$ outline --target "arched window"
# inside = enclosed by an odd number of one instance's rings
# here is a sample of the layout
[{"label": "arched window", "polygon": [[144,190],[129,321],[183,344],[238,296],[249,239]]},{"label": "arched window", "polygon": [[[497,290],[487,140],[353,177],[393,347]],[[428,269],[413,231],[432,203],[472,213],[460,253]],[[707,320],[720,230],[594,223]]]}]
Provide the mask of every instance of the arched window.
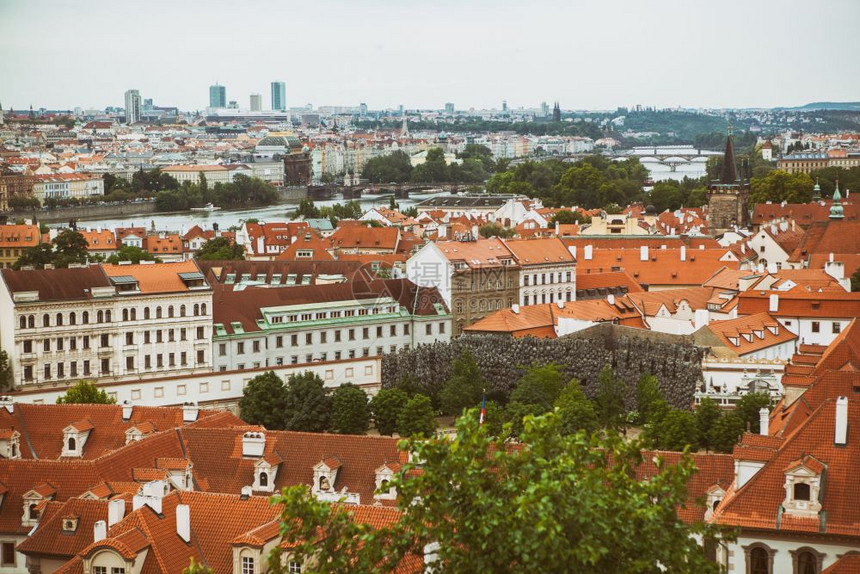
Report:
[{"label": "arched window", "polygon": [[204,317],[207,313],[207,306],[204,302],[202,305],[201,303],[201,315],[204,315]]},{"label": "arched window", "polygon": [[174,309],[172,305],[171,304],[168,308],[168,318],[173,318],[174,316]]},{"label": "arched window", "polygon": [[83,313],[82,311],[82,324],[89,324],[89,315],[88,311],[84,311]]},{"label": "arched window", "polygon": [[130,311],[130,317],[132,321],[136,321],[137,320],[136,313],[136,308],[132,308]]},{"label": "arched window", "polygon": [[105,321],[109,323],[112,321],[111,316],[111,311],[109,310],[108,309],[105,313]]},{"label": "arched window", "polygon": [[122,321],[125,322],[129,320],[129,313],[128,309],[123,309],[122,312]]},{"label": "arched window", "polygon": [[76,441],[74,437],[69,437],[68,442],[68,448],[67,450],[71,451],[75,451],[76,449]]},{"label": "arched window", "polygon": [[156,319],[161,319],[162,317],[162,308],[159,306],[157,306],[156,309]]},{"label": "arched window", "polygon": [[57,313],[56,316],[56,325],[58,326],[62,326],[63,324],[63,317],[62,313]]},{"label": "arched window", "polygon": [[186,308],[184,304],[182,305],[180,305],[179,309],[180,317],[185,317],[186,315]]},{"label": "arched window", "polygon": [[34,315],[30,315],[28,318],[28,328],[35,328],[35,319]]},{"label": "arched window", "polygon": [[199,314],[199,306],[198,304],[194,304],[193,309],[193,314],[194,316],[198,316]]},{"label": "arched window", "polygon": [[268,476],[267,472],[261,472],[260,475],[259,479],[259,483],[261,487],[265,487],[268,486]]},{"label": "arched window", "polygon": [[464,308],[463,301],[458,299],[455,303],[456,312],[461,315],[464,311]]},{"label": "arched window", "polygon": [[104,320],[104,314],[102,310],[98,310],[97,313],[96,318],[96,322],[98,323],[102,323]]},{"label": "arched window", "polygon": [[76,314],[75,312],[71,312],[69,316],[69,324],[72,325],[76,325],[77,321],[76,318]]},{"label": "arched window", "polygon": [[25,316],[21,316],[19,321],[20,329],[24,329],[27,328],[27,319]]},{"label": "arched window", "polygon": [[150,318],[150,309],[147,307],[145,307],[144,310],[144,320],[149,320]]},{"label": "arched window", "polygon": [[810,501],[810,485],[807,483],[800,482],[794,484],[794,499],[801,501]]},{"label": "arched window", "polygon": [[38,508],[37,504],[33,503],[28,506],[28,516],[29,520],[38,520],[39,516]]},{"label": "arched window", "polygon": [[44,314],[43,317],[42,324],[43,322],[43,327],[47,327],[50,326],[50,318],[48,314]]},{"label": "arched window", "polygon": [[751,550],[749,554],[750,562],[750,568],[749,570],[750,574],[770,574],[769,557],[767,551],[761,547],[756,547]]},{"label": "arched window", "polygon": [[805,551],[798,554],[796,560],[797,560],[795,572],[798,574],[819,574],[818,565],[818,560],[812,552]]}]

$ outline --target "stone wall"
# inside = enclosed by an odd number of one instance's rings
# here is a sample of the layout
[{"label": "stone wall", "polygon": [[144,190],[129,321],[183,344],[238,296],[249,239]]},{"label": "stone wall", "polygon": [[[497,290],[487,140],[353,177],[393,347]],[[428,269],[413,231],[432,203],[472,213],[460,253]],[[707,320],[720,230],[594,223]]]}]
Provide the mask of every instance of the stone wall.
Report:
[{"label": "stone wall", "polygon": [[34,219],[46,223],[56,223],[60,222],[67,223],[72,220],[115,218],[122,216],[133,216],[157,213],[155,202],[124,203],[99,205],[90,205],[74,207],[66,207],[51,209],[42,209],[23,211],[15,211],[3,214],[10,222],[19,219]]}]

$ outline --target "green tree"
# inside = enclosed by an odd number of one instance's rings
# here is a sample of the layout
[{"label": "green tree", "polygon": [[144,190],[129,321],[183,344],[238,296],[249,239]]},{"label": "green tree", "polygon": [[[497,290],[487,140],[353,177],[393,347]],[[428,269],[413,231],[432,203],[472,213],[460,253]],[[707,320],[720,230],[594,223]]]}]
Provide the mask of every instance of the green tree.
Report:
[{"label": "green tree", "polygon": [[0,390],[12,389],[14,382],[12,368],[8,355],[5,350],[0,349]]},{"label": "green tree", "polygon": [[128,245],[123,245],[117,252],[109,257],[105,262],[112,264],[117,264],[121,261],[127,261],[137,265],[140,261],[154,261],[158,262],[162,261],[147,251],[136,246]]},{"label": "green tree", "polygon": [[253,425],[261,425],[271,430],[282,430],[286,428],[284,416],[286,391],[283,380],[272,370],[252,378],[245,387],[242,396],[239,401],[239,406],[241,417],[247,423]]},{"label": "green tree", "polygon": [[454,360],[452,377],[446,382],[439,394],[439,401],[443,412],[451,414],[459,414],[463,408],[471,408],[479,404],[486,384],[470,350],[466,347],[458,358]]},{"label": "green tree", "polygon": [[67,390],[65,394],[57,398],[56,403],[59,404],[112,404],[116,403],[116,399],[111,397],[103,390],[98,388],[93,381],[83,380]]},{"label": "green tree", "polygon": [[420,436],[431,437],[435,432],[436,427],[435,414],[430,397],[421,394],[417,394],[407,402],[400,413],[397,420],[397,432],[404,437]]},{"label": "green tree", "polygon": [[[643,574],[661,571],[672,573],[718,573],[721,567],[707,558],[698,540],[722,536],[723,531],[712,525],[685,523],[678,518],[676,508],[688,502],[686,485],[696,470],[691,456],[685,453],[677,464],[668,464],[658,456],[647,480],[639,480],[631,469],[646,464],[639,441],[627,443],[617,436],[563,434],[559,417],[551,413],[541,418],[527,418],[522,441],[528,448],[511,448],[503,436],[491,437],[474,415],[459,418],[456,437],[410,441],[406,446],[419,462],[407,463],[391,484],[399,493],[397,505],[403,511],[397,523],[377,529],[356,522],[346,505],[334,508],[314,498],[303,485],[286,489],[275,501],[283,505],[282,524],[286,544],[300,563],[312,558],[315,572],[383,573],[396,571],[407,557],[422,556],[428,543],[438,543],[438,562],[449,572],[557,572]],[[268,561],[273,568],[283,568],[279,548]]]},{"label": "green tree", "polygon": [[637,423],[642,424],[650,422],[653,418],[653,410],[657,401],[665,401],[658,385],[658,378],[645,372],[640,378],[637,383]]},{"label": "green tree", "polygon": [[553,409],[553,405],[559,395],[564,384],[563,377],[559,365],[552,363],[542,365],[535,363],[529,367],[517,383],[517,386],[511,394],[510,403],[517,403],[535,405],[539,406],[542,412],[547,412]]},{"label": "green tree", "polygon": [[228,238],[223,237],[216,237],[208,241],[204,244],[195,253],[195,258],[201,260],[245,260],[245,254],[244,247],[236,243],[232,243]]},{"label": "green tree", "polygon": [[860,292],[860,267],[852,274],[851,279],[851,292]]},{"label": "green tree", "polygon": [[734,412],[728,412],[723,414],[720,418],[716,420],[709,434],[709,442],[712,449],[717,452],[727,453],[731,453],[740,436],[744,431],[744,421]]},{"label": "green tree", "polygon": [[284,405],[285,425],[286,430],[313,432],[322,432],[328,430],[331,407],[331,397],[326,393],[322,379],[317,375],[309,371],[303,373],[291,375],[286,386]]},{"label": "green tree", "polygon": [[409,400],[409,396],[402,390],[395,388],[390,389],[382,388],[373,398],[370,404],[370,408],[374,418],[374,424],[378,432],[383,435],[393,435],[397,428],[397,421],[400,414]]},{"label": "green tree", "polygon": [[766,392],[746,393],[737,403],[735,407],[735,411],[744,423],[744,427],[749,429],[753,433],[758,433],[760,430],[760,409],[763,408],[771,409],[772,407],[770,394]]},{"label": "green tree", "polygon": [[349,382],[337,388],[332,395],[331,427],[332,431],[342,434],[365,434],[369,427],[370,416],[367,397],[366,393],[358,387]]},{"label": "green tree", "polygon": [[698,440],[700,445],[709,451],[712,447],[711,443],[711,433],[714,426],[721,415],[720,408],[712,398],[704,397],[696,409],[695,413],[698,432]]},{"label": "green tree", "polygon": [[624,425],[625,405],[624,407],[625,385],[623,380],[616,377],[610,365],[606,364],[599,373],[597,387],[594,399],[600,425],[604,428],[618,430]]},{"label": "green tree", "polygon": [[562,210],[555,213],[550,221],[550,225],[553,226],[557,223],[560,224],[577,224],[585,222],[585,218],[580,213],[569,210]]},{"label": "green tree", "polygon": [[562,432],[566,434],[572,434],[582,430],[591,433],[598,429],[598,422],[597,413],[593,403],[585,395],[580,386],[578,381],[572,380],[561,392],[554,404],[557,413],[560,418]]},{"label": "green tree", "polygon": [[492,151],[489,147],[479,144],[467,144],[462,152],[457,154],[458,159],[465,160],[476,160],[480,162],[482,167],[482,171],[489,173],[493,173],[497,167],[493,157]]},{"label": "green tree", "polygon": [[505,227],[494,223],[487,223],[479,228],[479,233],[481,237],[488,238],[494,237],[509,238],[515,236],[515,229]]},{"label": "green tree", "polygon": [[763,203],[770,201],[775,203],[785,201],[791,203],[807,203],[811,201],[814,182],[808,174],[799,172],[793,174],[780,170],[774,170],[759,178],[753,178],[750,182],[750,204]]},{"label": "green tree", "polygon": [[539,404],[518,402],[510,402],[504,409],[505,428],[511,438],[517,438],[524,432],[525,424],[525,418],[529,416],[541,416],[549,411]]},{"label": "green tree", "polygon": [[297,219],[301,218],[306,219],[315,219],[320,217],[319,209],[317,208],[312,200],[306,199],[302,199],[299,203],[295,212],[294,211],[293,219]]},{"label": "green tree", "polygon": [[444,151],[440,148],[432,148],[427,151],[425,161],[414,168],[411,175],[412,181],[420,183],[440,183],[450,181],[450,171],[444,156]]},{"label": "green tree", "polygon": [[375,157],[367,161],[363,167],[361,177],[372,183],[399,183],[408,182],[411,176],[413,169],[409,155],[403,151],[399,150],[387,155]]},{"label": "green tree", "polygon": [[655,434],[658,438],[657,448],[665,450],[681,451],[687,448],[694,451],[698,449],[698,430],[696,418],[692,412],[678,409],[669,409],[667,413],[659,420],[652,423],[656,428]]},{"label": "green tree", "polygon": [[16,262],[13,267],[19,269],[25,266],[30,266],[41,269],[50,264],[57,268],[64,268],[72,264],[83,264],[87,262],[89,256],[87,248],[88,243],[81,233],[71,229],[64,229],[52,240],[51,244],[42,244],[25,250]]}]

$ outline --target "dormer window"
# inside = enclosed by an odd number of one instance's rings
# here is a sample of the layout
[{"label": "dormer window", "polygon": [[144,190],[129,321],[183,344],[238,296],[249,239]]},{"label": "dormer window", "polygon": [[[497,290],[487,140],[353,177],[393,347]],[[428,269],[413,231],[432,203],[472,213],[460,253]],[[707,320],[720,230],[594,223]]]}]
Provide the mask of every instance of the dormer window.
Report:
[{"label": "dormer window", "polygon": [[789,465],[785,470],[785,482],[784,487],[786,495],[783,506],[787,514],[802,517],[816,517],[821,510],[820,495],[820,490],[826,466],[814,457],[807,455]]},{"label": "dormer window", "polygon": [[259,482],[260,486],[264,488],[268,486],[269,482],[268,476],[268,472],[264,471],[261,471],[259,475]]},{"label": "dormer window", "polygon": [[253,491],[274,492],[275,482],[278,469],[282,461],[278,454],[272,454],[262,459],[255,464],[255,470],[253,487]]},{"label": "dormer window", "polygon": [[67,441],[67,450],[70,451],[75,451],[77,450],[76,445],[76,441],[75,437],[69,437]]},{"label": "dormer window", "polygon": [[61,454],[62,457],[75,457],[79,458],[83,456],[83,449],[90,432],[93,428],[92,423],[87,420],[83,420],[71,424],[63,429],[64,436],[63,439],[63,448]]},{"label": "dormer window", "polygon": [[62,525],[62,532],[67,533],[74,533],[77,529],[79,521],[79,517],[76,516],[72,517],[67,517],[63,518]]},{"label": "dormer window", "polygon": [[13,430],[0,430],[0,457],[10,459],[18,459],[21,457],[20,452],[20,432]]},{"label": "dormer window", "polygon": [[397,494],[396,490],[393,486],[389,486],[394,476],[400,469],[400,464],[386,464],[375,470],[375,480],[376,490],[374,497],[379,500],[392,500],[396,499]]}]

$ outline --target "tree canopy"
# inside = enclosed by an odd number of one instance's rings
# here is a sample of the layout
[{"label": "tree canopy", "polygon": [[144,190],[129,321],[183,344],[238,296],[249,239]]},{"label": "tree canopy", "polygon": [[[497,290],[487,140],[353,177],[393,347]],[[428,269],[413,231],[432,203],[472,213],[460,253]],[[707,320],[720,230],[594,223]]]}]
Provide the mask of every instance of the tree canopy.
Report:
[{"label": "tree canopy", "polygon": [[223,236],[211,239],[201,246],[195,253],[195,258],[201,260],[245,260],[245,255],[244,247],[236,243],[232,243],[228,238]]},{"label": "tree canopy", "polygon": [[791,203],[807,203],[811,201],[814,182],[808,174],[800,172],[791,174],[780,170],[775,170],[760,178],[753,177],[750,183],[750,204],[770,202],[778,203],[784,201]]},{"label": "tree canopy", "polygon": [[399,150],[389,154],[372,158],[366,162],[362,170],[361,178],[373,183],[398,183],[409,182],[413,169],[409,155],[403,151]]},{"label": "tree canopy", "polygon": [[98,388],[93,381],[83,380],[67,390],[65,394],[57,398],[56,403],[59,404],[112,404],[116,403],[116,399],[108,395],[106,391]]},{"label": "tree canopy", "polygon": [[309,371],[303,373],[291,375],[286,386],[284,396],[284,429],[289,430],[311,432],[323,432],[329,428],[331,408],[331,398],[326,392],[322,379],[317,375]]},{"label": "tree canopy", "polygon": [[57,234],[50,244],[42,244],[25,250],[13,266],[14,270],[27,266],[31,266],[38,269],[42,269],[47,265],[52,265],[56,268],[65,268],[72,264],[84,264],[89,260],[88,243],[81,233],[72,229],[64,229]]},{"label": "tree canopy", "polygon": [[332,395],[331,428],[334,432],[342,434],[365,434],[369,427],[370,416],[367,396],[365,392],[353,384],[347,383],[337,388]]},{"label": "tree canopy", "polygon": [[150,261],[161,262],[161,260],[145,250],[133,245],[123,245],[117,252],[109,257],[105,262],[112,264],[117,264],[121,261],[127,261],[133,264],[137,264],[141,261]]},{"label": "tree canopy", "polygon": [[[354,521],[346,506],[333,510],[329,504],[315,499],[304,485],[288,488],[274,500],[283,505],[282,528],[293,558],[301,563],[312,556],[315,572],[393,572],[407,556],[423,556],[426,546],[433,544],[438,562],[451,572],[560,572],[640,574],[656,572],[719,572],[719,565],[708,560],[696,537],[710,539],[720,533],[713,525],[687,524],[678,519],[675,509],[687,499],[686,484],[696,470],[690,456],[685,454],[676,465],[666,464],[657,456],[648,480],[639,480],[631,469],[650,462],[643,459],[642,443],[624,441],[616,435],[562,434],[560,417],[555,414],[526,418],[521,447],[508,444],[503,437],[492,438],[484,426],[479,426],[475,409],[457,421],[455,437],[410,441],[403,446],[414,455],[390,484],[398,491],[397,504],[402,513],[397,523],[378,529]],[[279,548],[271,554],[270,566],[283,569]]]},{"label": "tree canopy", "polygon": [[252,425],[261,425],[271,430],[282,430],[287,427],[284,419],[285,411],[285,388],[283,380],[272,370],[252,378],[245,387],[242,396],[239,401],[239,407],[242,419]]}]

